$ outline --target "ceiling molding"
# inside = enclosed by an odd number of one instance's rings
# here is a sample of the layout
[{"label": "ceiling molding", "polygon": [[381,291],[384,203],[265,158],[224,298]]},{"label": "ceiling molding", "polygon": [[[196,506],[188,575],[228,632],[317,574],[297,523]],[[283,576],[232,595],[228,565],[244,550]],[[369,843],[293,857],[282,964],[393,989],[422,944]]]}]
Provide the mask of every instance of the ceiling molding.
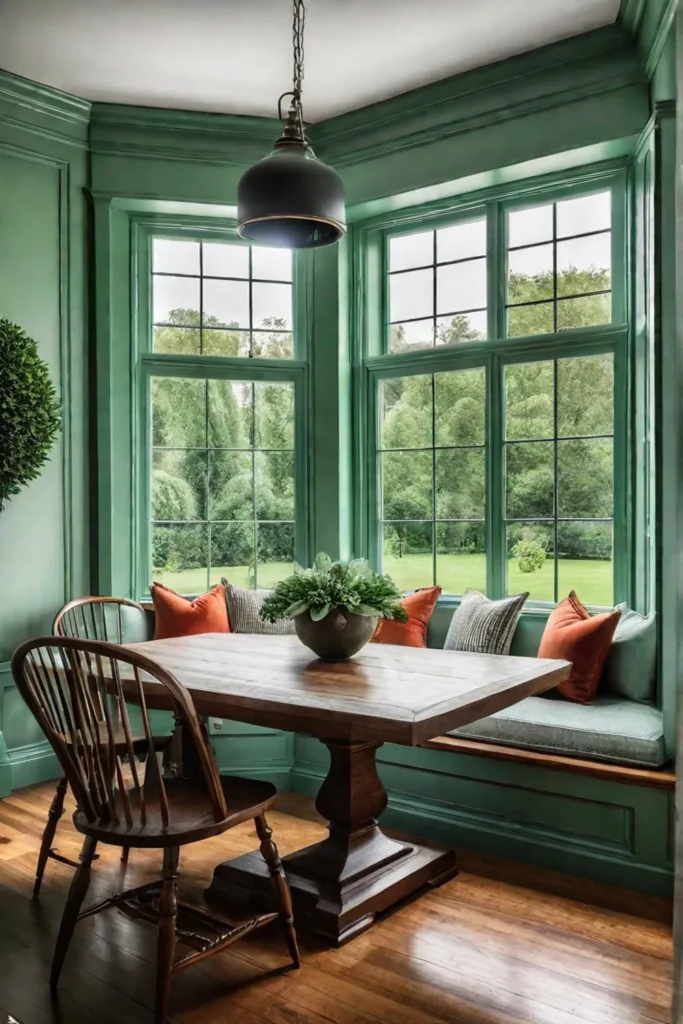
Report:
[{"label": "ceiling molding", "polygon": [[141,107],[96,102],[92,106],[90,125],[90,145],[92,153],[153,157],[161,157],[167,159],[243,164],[265,155],[282,132],[282,124],[278,119],[247,116]]},{"label": "ceiling molding", "polygon": [[678,6],[678,0],[622,0],[617,22],[636,43],[643,59],[648,78],[652,78],[662,55]]},{"label": "ceiling molding", "polygon": [[341,167],[380,156],[398,149],[415,147],[456,134],[506,121],[525,113],[636,85],[646,85],[645,74],[637,50],[622,27],[614,25],[450,78],[388,100],[313,125],[309,133],[319,155]]},{"label": "ceiling molding", "polygon": [[621,0],[621,4],[617,20],[624,28],[628,33],[632,39],[636,38],[641,25],[646,5],[649,0]]},{"label": "ceiling molding", "polygon": [[[0,102],[6,109],[13,108],[16,122],[27,121],[46,127],[49,123],[51,132],[69,141],[83,141],[87,136],[91,106],[90,102],[61,91],[0,70]],[[24,117],[18,117],[18,108],[26,113]]]}]

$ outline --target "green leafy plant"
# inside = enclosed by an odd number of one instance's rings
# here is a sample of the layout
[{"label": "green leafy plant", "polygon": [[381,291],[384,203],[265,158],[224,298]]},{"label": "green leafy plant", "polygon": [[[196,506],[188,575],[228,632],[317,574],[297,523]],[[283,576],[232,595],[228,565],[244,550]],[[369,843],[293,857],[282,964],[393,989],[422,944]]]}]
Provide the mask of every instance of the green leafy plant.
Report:
[{"label": "green leafy plant", "polygon": [[512,549],[512,555],[517,561],[518,567],[522,573],[533,573],[541,569],[545,562],[546,556],[546,552],[542,546],[538,542],[531,540],[521,540],[516,543]]},{"label": "green leafy plant", "polygon": [[390,576],[375,573],[364,559],[355,559],[346,564],[335,562],[326,554],[319,553],[311,569],[297,568],[293,574],[276,585],[272,594],[264,601],[261,611],[261,619],[272,622],[281,618],[291,619],[308,611],[313,621],[321,621],[333,610],[342,607],[357,615],[407,621],[407,615],[400,601],[401,595]]},{"label": "green leafy plant", "polygon": [[0,319],[0,509],[28,483],[38,478],[61,427],[60,403],[46,363],[40,358],[36,343],[18,326],[5,319]]}]

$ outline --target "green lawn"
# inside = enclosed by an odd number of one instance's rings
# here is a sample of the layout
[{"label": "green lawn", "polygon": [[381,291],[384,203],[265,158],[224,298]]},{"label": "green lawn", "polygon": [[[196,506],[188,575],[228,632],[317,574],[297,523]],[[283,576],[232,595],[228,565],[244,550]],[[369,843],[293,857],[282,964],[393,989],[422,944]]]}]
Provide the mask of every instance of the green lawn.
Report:
[{"label": "green lawn", "polygon": [[[609,605],[613,603],[611,561],[587,560],[561,560],[559,566],[559,593],[561,597],[574,588],[583,602],[590,605]],[[481,555],[437,555],[437,578],[445,593],[460,594],[468,587],[484,590],[486,581],[485,557]],[[432,585],[432,557],[426,553],[401,557],[385,555],[383,570],[392,576],[401,591]],[[521,573],[515,561],[508,562],[508,593],[530,591],[530,599],[553,601],[553,561],[548,559],[542,569],[534,573]],[[191,594],[203,592],[208,584],[206,570],[196,569],[177,572],[158,572],[153,578],[181,593]],[[211,586],[219,583],[222,575],[238,586],[249,586],[253,583],[247,566],[212,568],[210,576]],[[258,571],[258,586],[268,588],[291,571],[292,564],[275,562],[260,565]]]}]

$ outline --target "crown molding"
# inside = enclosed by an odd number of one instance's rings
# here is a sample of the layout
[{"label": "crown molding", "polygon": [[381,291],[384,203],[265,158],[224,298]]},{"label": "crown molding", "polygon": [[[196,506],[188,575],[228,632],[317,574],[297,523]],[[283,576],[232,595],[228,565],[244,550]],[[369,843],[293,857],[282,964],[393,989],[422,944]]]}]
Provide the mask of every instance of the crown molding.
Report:
[{"label": "crown molding", "polygon": [[645,65],[646,74],[650,79],[654,74],[661,56],[678,7],[678,0],[622,0],[617,21],[637,44]]},{"label": "crown molding", "polygon": [[86,142],[91,108],[90,102],[57,89],[0,70],[0,117],[34,130],[41,130],[70,142]]},{"label": "crown molding", "polygon": [[309,133],[319,155],[340,167],[375,158],[396,150],[415,147],[456,134],[503,122],[531,112],[637,85],[647,87],[644,70],[636,48],[622,26],[612,25],[422,87],[418,89],[311,126]]},{"label": "crown molding", "polygon": [[266,154],[281,133],[282,125],[279,119],[100,103],[92,104],[90,123],[90,148],[93,153],[210,162],[245,164]]}]

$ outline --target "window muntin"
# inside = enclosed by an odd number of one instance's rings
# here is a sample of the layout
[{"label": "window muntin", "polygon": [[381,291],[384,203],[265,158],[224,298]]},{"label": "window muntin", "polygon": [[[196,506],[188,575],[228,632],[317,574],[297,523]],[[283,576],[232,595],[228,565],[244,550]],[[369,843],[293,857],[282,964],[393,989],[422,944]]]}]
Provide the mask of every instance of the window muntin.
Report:
[{"label": "window muntin", "polygon": [[614,367],[611,353],[509,364],[504,371],[505,438],[504,442],[507,593],[530,592],[530,600],[555,602],[572,588],[577,590],[585,604],[610,606],[613,602],[614,442]]},{"label": "window muntin", "polygon": [[382,570],[392,575],[401,590],[440,584],[445,592],[459,593],[470,587],[486,590],[485,518],[486,514],[485,421],[486,411],[486,375],[483,367],[458,371],[383,379],[380,384],[379,471],[379,527]]},{"label": "window muntin", "polygon": [[290,250],[272,249],[229,242],[187,241],[155,237],[152,244],[152,290],[153,352],[194,356],[255,357],[291,359],[293,355],[293,311],[292,254]]},{"label": "window muntin", "polygon": [[152,578],[184,594],[198,593],[219,582],[223,574],[239,586],[268,587],[292,571],[295,554],[295,484],[294,459],[295,387],[291,382],[226,380],[153,375],[150,380],[151,409],[150,554]]},{"label": "window muntin", "polygon": [[395,234],[388,238],[387,258],[388,276],[386,329],[390,353],[415,350],[463,341],[484,339],[487,335],[487,300],[486,217],[479,217],[426,232]]},{"label": "window muntin", "polygon": [[508,337],[528,336],[609,324],[612,319],[611,278],[611,189],[596,193],[507,211],[507,285],[506,312]]}]

